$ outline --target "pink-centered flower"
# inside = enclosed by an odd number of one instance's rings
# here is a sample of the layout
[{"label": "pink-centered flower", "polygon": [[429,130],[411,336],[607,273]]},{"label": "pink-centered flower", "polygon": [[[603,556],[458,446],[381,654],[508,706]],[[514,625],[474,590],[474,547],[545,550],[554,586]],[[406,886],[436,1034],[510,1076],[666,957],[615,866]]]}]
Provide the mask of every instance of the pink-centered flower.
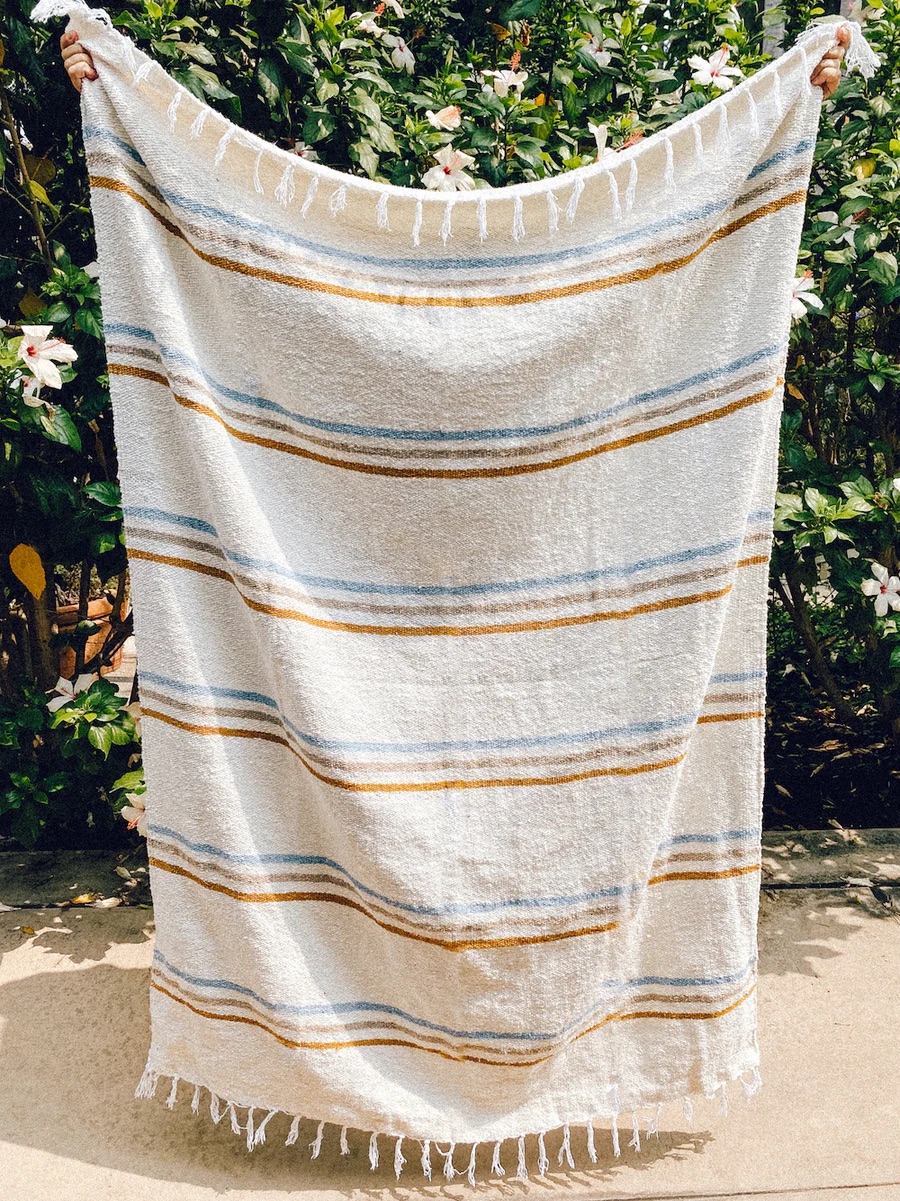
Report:
[{"label": "pink-centered flower", "polygon": [[816,286],[810,270],[802,276],[795,278],[792,290],[791,313],[793,319],[798,320],[806,316],[809,308],[822,309],[823,305],[822,299],[811,290]]},{"label": "pink-centered flower", "polygon": [[885,617],[889,608],[900,612],[900,578],[890,575],[887,568],[877,562],[873,562],[871,566],[873,577],[862,581],[861,589],[865,596],[874,597],[874,606],[877,617]]},{"label": "pink-centered flower", "polygon": [[608,131],[608,127],[604,124],[600,126],[588,121],[588,128],[594,137],[597,145],[597,152],[596,161],[601,163],[616,157],[618,152],[607,145]]},{"label": "pink-centered flower", "polygon": [[87,690],[96,679],[92,673],[83,673],[73,681],[60,676],[55,686],[46,693],[57,693],[47,703],[47,711],[54,712],[82,692]]},{"label": "pink-centered flower", "polygon": [[62,379],[56,362],[74,362],[78,357],[77,352],[61,338],[49,338],[53,326],[45,326],[22,326],[23,335],[18,351],[18,356],[26,365],[39,384],[55,388],[62,388]]},{"label": "pink-centered flower", "polygon": [[476,161],[474,157],[455,149],[449,144],[440,148],[435,154],[437,165],[430,168],[423,174],[422,181],[427,188],[448,191],[473,189],[475,184],[473,179],[464,169]]},{"label": "pink-centered flower", "polygon": [[458,128],[461,122],[461,111],[457,105],[449,105],[436,112],[430,110],[426,110],[426,116],[432,126],[438,129],[449,131]]},{"label": "pink-centered flower", "polygon": [[722,91],[730,90],[733,86],[735,78],[741,78],[743,74],[740,68],[727,65],[730,55],[730,50],[729,46],[724,46],[719,50],[713,53],[709,59],[704,59],[700,56],[696,55],[689,58],[688,64],[693,70],[692,80],[703,86],[714,85]]},{"label": "pink-centered flower", "polygon": [[521,95],[524,84],[528,77],[528,72],[512,70],[483,70],[482,74],[486,79],[493,76],[493,85],[486,84],[484,90],[489,91],[493,90],[496,95],[501,98],[507,97],[512,90],[518,95]]},{"label": "pink-centered flower", "polygon": [[145,794],[127,794],[129,803],[125,804],[120,810],[120,814],[128,823],[128,829],[137,829],[139,834],[146,837],[148,832],[148,815],[146,809]]},{"label": "pink-centered flower", "polygon": [[595,62],[600,67],[606,68],[610,63],[611,59],[611,55],[609,51],[605,49],[603,43],[600,38],[595,35],[589,38],[582,48]]},{"label": "pink-centered flower", "polygon": [[384,34],[382,40],[384,44],[391,48],[390,57],[393,64],[398,70],[405,70],[409,75],[413,73],[416,61],[412,52],[402,38],[392,34]]}]

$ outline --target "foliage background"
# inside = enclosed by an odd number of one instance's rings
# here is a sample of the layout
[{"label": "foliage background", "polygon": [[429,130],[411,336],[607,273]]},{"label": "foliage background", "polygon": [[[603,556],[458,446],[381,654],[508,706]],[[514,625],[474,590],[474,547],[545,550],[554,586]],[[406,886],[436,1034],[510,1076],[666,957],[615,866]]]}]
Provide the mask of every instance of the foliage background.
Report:
[{"label": "foliage background", "polygon": [[[611,0],[409,0],[401,11],[394,0],[363,13],[317,0],[115,0],[106,7],[115,20],[189,89],[256,134],[344,170],[415,187],[447,142],[475,156],[470,172],[483,187],[560,173],[592,160],[598,149],[588,123],[607,125],[612,147],[671,123],[719,93],[693,81],[688,59],[730,46],[732,60],[749,76],[824,8],[792,0],[766,12],[762,3],[699,0],[667,4]],[[93,237],[76,95],[59,64],[58,33],[29,25],[30,0],[6,0],[2,13],[3,176],[0,185],[0,312],[6,318],[0,344],[0,829],[26,845],[114,841],[126,795],[140,791],[139,723],[110,683],[99,681],[51,714],[45,702],[57,678],[59,643],[74,645],[77,671],[96,672],[131,631],[114,442],[104,362]],[[862,11],[869,41],[883,57],[882,69],[869,85],[849,75],[824,110],[798,271],[810,270],[825,306],[796,322],[792,337],[771,605],[768,817],[771,824],[897,825],[900,725],[900,630],[894,613],[879,617],[860,587],[875,560],[897,575],[900,549],[900,318],[897,268],[900,185],[900,0],[877,0]],[[16,351],[21,323],[48,324],[77,347],[79,358],[48,407],[26,406]],[[115,607],[107,644],[99,654],[86,654],[88,600],[106,590]],[[58,634],[55,607],[66,599],[80,606],[75,634]],[[528,75],[503,96],[481,72],[512,69]],[[449,132],[435,128],[425,113],[458,105],[461,125]],[[384,34],[364,33],[359,16],[375,21]]]}]

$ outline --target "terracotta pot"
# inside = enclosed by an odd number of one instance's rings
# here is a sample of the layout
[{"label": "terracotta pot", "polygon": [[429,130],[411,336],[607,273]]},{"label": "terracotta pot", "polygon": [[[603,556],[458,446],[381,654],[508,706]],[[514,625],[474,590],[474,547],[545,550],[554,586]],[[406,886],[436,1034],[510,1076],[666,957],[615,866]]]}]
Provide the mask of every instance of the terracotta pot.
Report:
[{"label": "terracotta pot", "polygon": [[[84,661],[86,662],[98,652],[108,636],[110,625],[108,618],[114,608],[106,596],[89,600],[86,617],[99,624],[100,628],[92,635],[88,637],[85,648]],[[77,623],[78,605],[63,605],[56,609],[56,623],[60,633],[67,633],[72,631]],[[75,651],[73,647],[61,647],[59,651],[59,665],[60,675],[66,678],[71,678],[75,668]],[[122,647],[114,653],[111,661],[101,669],[102,676],[115,671],[120,667],[122,659]]]}]

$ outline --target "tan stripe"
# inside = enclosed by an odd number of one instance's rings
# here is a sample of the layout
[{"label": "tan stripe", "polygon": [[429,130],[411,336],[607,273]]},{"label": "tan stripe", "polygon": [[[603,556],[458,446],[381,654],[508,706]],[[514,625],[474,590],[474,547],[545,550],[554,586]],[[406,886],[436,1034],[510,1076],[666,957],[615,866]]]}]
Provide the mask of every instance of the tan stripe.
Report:
[{"label": "tan stripe", "polygon": [[765,204],[719,228],[692,251],[673,259],[613,276],[519,293],[481,296],[405,296],[398,294],[370,292],[266,269],[205,252],[191,242],[179,227],[152,207],[148,201],[128,185],[114,178],[93,175],[88,177],[91,188],[110,190],[127,196],[145,208],[166,230],[179,239],[201,260],[227,271],[303,290],[374,303],[421,307],[450,307],[459,308],[502,307],[557,299],[604,290],[616,286],[646,281],[658,275],[671,273],[685,267],[712,245],[758,220],[791,206],[805,203],[806,189],[800,189]]},{"label": "tan stripe", "polygon": [[750,711],[748,712],[721,714],[711,714],[703,715],[698,718],[698,724],[712,723],[719,722],[763,718],[766,714],[762,711]]},{"label": "tan stripe", "polygon": [[331,466],[367,474],[401,478],[451,479],[496,478],[539,472],[573,464],[598,455],[656,439],[699,426],[771,399],[784,380],[779,377],[774,388],[753,394],[712,410],[654,429],[626,436],[574,453],[547,461],[492,468],[450,469],[411,468],[391,467],[324,456],[303,447],[255,435],[230,424],[214,409],[172,391],[167,377],[147,369],[111,362],[107,373],[149,380],[167,388],[177,403],[212,419],[238,440],[267,449],[272,449]]},{"label": "tan stripe", "polygon": [[[136,549],[129,552],[129,557],[178,567],[231,582],[246,605],[252,610],[283,619],[296,620],[318,628],[354,633],[411,637],[418,636],[462,636],[528,632],[582,625],[607,620],[626,620],[635,616],[668,610],[722,598],[733,590],[731,584],[721,589],[645,603],[623,610],[576,615],[539,621],[480,626],[384,626],[356,623],[345,623],[314,617],[303,612],[267,605],[248,597],[228,571],[174,556],[159,555],[152,552]],[[744,567],[768,562],[769,555],[758,555],[739,560],[735,566]]]},{"label": "tan stripe", "polygon": [[451,789],[477,789],[481,788],[555,785],[608,776],[629,776],[667,768],[683,761],[685,754],[656,762],[631,766],[615,766],[550,777],[516,777],[482,780],[458,780],[411,782],[349,782],[321,773],[294,747],[283,737],[263,731],[195,725],[154,709],[142,709],[142,717],[153,718],[191,733],[227,737],[241,737],[272,742],[285,746],[315,778],[334,787],[353,792],[424,792]]},{"label": "tan stripe", "polygon": [[[371,1039],[318,1042],[288,1039],[261,1021],[239,1015],[209,1013],[179,997],[151,979],[151,986],[175,1001],[185,1006],[199,1016],[214,1020],[234,1022],[258,1027],[284,1045],[292,1049],[333,1050],[365,1046],[395,1046],[428,1052],[453,1061],[482,1063],[491,1066],[514,1067],[528,1067],[535,1066],[552,1058],[552,1053],[534,1059],[512,1063],[507,1058],[493,1059],[461,1053],[453,1053],[401,1039]],[[672,1020],[711,1020],[720,1018],[735,1010],[751,996],[756,988],[755,984],[732,1004],[718,1010],[689,1014],[666,1011],[620,1011],[606,1016],[599,1022],[573,1037],[569,1042],[574,1042],[612,1022],[649,1018]]]},{"label": "tan stripe", "polygon": [[[445,1036],[425,1032],[395,1020],[364,1020],[310,1028],[309,1034],[318,1038],[360,1030],[390,1030],[415,1038],[421,1043],[446,1047],[454,1050],[480,1052],[485,1050],[485,1044],[471,1044]],[[192,991],[154,965],[151,974],[183,998],[220,1009],[242,1009],[283,1030],[296,1031],[296,1026],[288,1019],[261,1012],[250,1001],[232,997],[214,997]],[[746,981],[736,987],[716,994],[684,995],[657,993],[638,994],[630,998],[629,1005],[656,1004],[722,1004],[741,994],[746,986]],[[503,1048],[502,1055],[511,1057],[532,1055],[537,1051],[555,1052],[573,1041],[570,1035],[554,1041],[534,1042],[527,1046],[515,1045]]]},{"label": "tan stripe", "polygon": [[[132,529],[128,549],[136,548],[135,539],[196,550],[226,564],[232,579],[267,597],[288,597],[326,610],[359,611],[375,614],[414,616],[464,616],[559,608],[608,600],[627,599],[661,587],[674,588],[685,584],[709,580],[733,570],[733,563],[637,581],[623,587],[603,589],[596,588],[579,592],[521,600],[424,605],[406,604],[387,605],[360,600],[345,600],[311,594],[304,589],[260,579],[231,568],[226,555],[215,545],[181,535],[170,534],[141,527]],[[741,547],[760,542],[771,543],[770,534],[762,532],[745,537]]]},{"label": "tan stripe", "polygon": [[108,344],[107,351],[109,358],[121,353],[149,359],[164,371],[168,388],[174,392],[174,385],[181,385],[200,393],[215,411],[249,426],[282,432],[310,444],[370,458],[390,458],[406,460],[520,459],[595,440],[598,436],[643,424],[727,395],[751,384],[772,378],[772,371],[768,369],[746,375],[698,395],[694,394],[662,406],[596,424],[587,430],[550,441],[536,441],[529,445],[458,448],[394,448],[368,443],[344,441],[319,437],[288,423],[230,406],[215,395],[203,382],[175,372],[165,372],[164,363],[159,353]]},{"label": "tan stripe", "polygon": [[[274,248],[249,239],[230,238],[216,229],[200,225],[181,214],[178,228],[188,231],[207,243],[224,247],[234,251],[244,251],[283,265],[286,260],[296,265],[336,276],[379,283],[391,282],[390,267],[381,273],[371,268],[363,271],[358,264],[346,267],[312,250],[300,255],[284,247]],[[91,150],[91,169],[102,163],[118,169],[164,207],[168,208],[165,198],[152,183],[140,175],[141,166],[108,152]],[[804,167],[797,167],[770,177],[760,185],[737,196],[727,212],[733,212],[760,197],[807,175]],[[464,274],[455,275],[451,266],[437,278],[428,278],[428,286],[441,291],[473,285],[473,271],[491,271],[489,267],[463,269]],[[540,279],[559,271],[560,263],[555,260],[547,263],[520,267],[517,274],[520,279]],[[690,233],[655,244],[657,254],[668,253],[677,247],[696,244],[699,220]],[[635,260],[643,255],[644,250],[640,247],[604,257],[605,267]],[[593,265],[589,258],[581,262],[562,264],[571,275],[591,269]],[[416,273],[419,268],[416,260],[408,260],[408,270]],[[312,254],[316,261],[309,261]]]},{"label": "tan stripe", "polygon": [[547,943],[586,935],[602,933],[615,928],[620,923],[614,922],[572,930],[528,936],[510,936],[495,938],[443,939],[410,931],[381,920],[365,907],[351,898],[329,893],[311,892],[256,893],[237,890],[223,884],[206,880],[182,867],[151,856],[148,861],[154,868],[186,878],[209,890],[224,894],[235,900],[251,903],[269,903],[310,901],[332,903],[357,911],[387,932],[453,952],[511,947]]}]

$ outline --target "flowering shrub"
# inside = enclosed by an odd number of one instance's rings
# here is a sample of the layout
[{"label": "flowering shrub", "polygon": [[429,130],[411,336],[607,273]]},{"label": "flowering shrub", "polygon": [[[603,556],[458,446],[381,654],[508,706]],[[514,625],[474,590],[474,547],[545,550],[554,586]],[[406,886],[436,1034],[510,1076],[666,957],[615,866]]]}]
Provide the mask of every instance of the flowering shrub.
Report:
[{"label": "flowering shrub", "polygon": [[[343,170],[402,185],[441,189],[495,187],[557,174],[609,155],[711,100],[764,65],[782,37],[789,42],[821,8],[800,0],[772,8],[727,0],[684,0],[676,6],[643,0],[384,0],[360,11],[320,0],[111,0],[112,18],[192,92],[270,141]],[[140,830],[140,771],[134,721],[96,673],[130,631],[130,617],[117,618],[127,587],[113,437],[102,348],[91,224],[75,94],[61,71],[56,35],[27,24],[31,0],[8,0],[3,38],[0,224],[10,232],[0,256],[0,309],[7,321],[0,339],[0,581],[0,828],[27,842],[40,838],[49,810],[100,823],[97,792]],[[900,618],[896,603],[900,512],[900,324],[897,267],[900,184],[900,0],[876,0],[861,12],[883,68],[869,85],[850,75],[825,107],[796,282],[774,565],[774,667],[803,666],[803,679],[849,724],[866,711],[900,738]],[[79,605],[73,695],[59,687],[54,611],[70,575]],[[106,586],[115,610],[106,647],[86,663],[87,601]],[[65,756],[77,746],[77,773]]]}]

